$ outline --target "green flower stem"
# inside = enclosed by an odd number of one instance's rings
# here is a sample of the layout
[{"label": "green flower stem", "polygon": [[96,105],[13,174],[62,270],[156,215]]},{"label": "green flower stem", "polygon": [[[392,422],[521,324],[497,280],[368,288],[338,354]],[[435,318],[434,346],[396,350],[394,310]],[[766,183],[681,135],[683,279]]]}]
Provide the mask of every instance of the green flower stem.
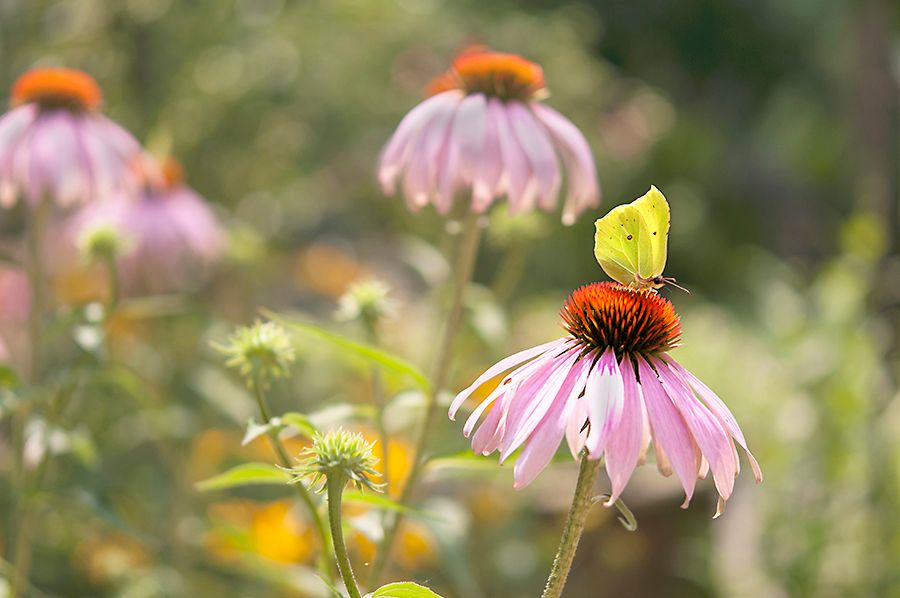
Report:
[{"label": "green flower stem", "polygon": [[[382,491],[387,495],[390,489],[388,444],[390,440],[385,423],[385,414],[386,402],[381,371],[377,365],[373,365],[371,370],[372,398],[377,413],[376,424],[379,437],[379,442],[382,448],[382,455],[381,464],[382,474],[381,483],[383,484]],[[377,321],[370,317],[362,317],[370,343],[375,347],[380,347],[380,341],[377,329]]]},{"label": "green flower stem", "polygon": [[29,374],[28,381],[33,384],[39,381],[41,374],[44,319],[46,307],[44,281],[45,276],[42,245],[44,228],[46,223],[48,199],[45,199],[28,212],[26,238],[27,262],[26,266],[31,298],[31,307],[29,315],[29,338],[31,357],[28,367]]},{"label": "green flower stem", "polygon": [[[464,311],[466,292],[472,277],[481,237],[481,229],[479,225],[480,214],[470,210],[467,214],[459,244],[454,274],[452,301],[435,361],[432,377],[432,386],[426,402],[424,417],[416,442],[413,457],[413,467],[402,493],[400,503],[405,505],[409,503],[415,491],[417,482],[424,468],[427,445],[430,438],[432,425],[438,409],[437,398],[445,386],[450,369],[455,341],[461,324]],[[389,559],[398,528],[402,520],[402,513],[397,512],[386,530],[371,572],[372,583],[377,584]]]},{"label": "green flower stem", "polygon": [[106,257],[104,260],[108,273],[109,279],[109,295],[107,309],[107,318],[113,313],[118,306],[121,296],[121,285],[118,267],[116,257],[111,255]]},{"label": "green flower stem", "polygon": [[334,553],[343,582],[351,598],[361,598],[361,593],[357,586],[344,540],[341,519],[341,500],[343,491],[346,484],[346,478],[343,473],[333,471],[328,473],[326,482],[329,519],[333,541]]},{"label": "green flower stem", "polygon": [[[330,538],[318,509],[307,488],[302,483],[292,485],[296,490],[298,496],[307,509],[312,520],[323,547],[323,555],[327,555],[330,551]],[[268,425],[272,419],[270,410],[262,390],[262,381],[257,374],[252,383],[254,394],[264,425]],[[277,434],[273,432],[268,434],[269,440],[281,463],[283,468],[291,468],[295,465]],[[332,579],[332,569],[324,557],[320,562],[320,569],[327,579]]]},{"label": "green flower stem", "polygon": [[593,503],[593,487],[598,474],[601,460],[588,460],[587,454],[583,452],[574,496],[560,542],[542,598],[559,598],[562,594],[586,520],[589,510]]},{"label": "green flower stem", "polygon": [[[43,232],[46,221],[48,200],[46,198],[27,212],[26,248],[27,254],[26,270],[31,298],[28,326],[30,358],[27,367],[26,381],[30,383],[33,393],[42,376],[43,339],[46,304],[44,293]],[[19,502],[16,520],[18,529],[14,546],[13,561],[12,598],[19,598],[28,584],[27,579],[31,561],[34,514],[34,498],[42,482],[44,465],[49,456],[45,454],[30,488],[25,463],[20,463],[16,483],[15,496]],[[27,424],[27,412],[20,412],[14,422],[14,436],[24,442],[25,436],[24,429]],[[22,457],[25,451],[18,451],[18,458]]]}]

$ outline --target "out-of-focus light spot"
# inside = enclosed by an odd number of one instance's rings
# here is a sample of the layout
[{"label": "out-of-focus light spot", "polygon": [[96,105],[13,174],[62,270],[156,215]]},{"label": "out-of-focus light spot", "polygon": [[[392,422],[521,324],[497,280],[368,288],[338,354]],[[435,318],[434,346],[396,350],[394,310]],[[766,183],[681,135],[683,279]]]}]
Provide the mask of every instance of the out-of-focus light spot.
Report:
[{"label": "out-of-focus light spot", "polygon": [[254,27],[264,26],[276,20],[283,10],[284,6],[284,0],[237,0],[235,4],[235,10],[238,20],[244,25]]},{"label": "out-of-focus light spot", "polygon": [[291,41],[282,37],[270,35],[260,39],[247,49],[245,56],[246,60],[246,72],[253,85],[261,87],[282,88],[290,86],[296,78],[300,68],[300,57],[296,47]]},{"label": "out-of-focus light spot", "polygon": [[631,160],[643,155],[660,139],[670,132],[675,122],[675,109],[667,99],[652,91],[647,89],[640,91],[624,102],[615,110],[603,116],[599,124],[600,133],[599,138],[605,154],[617,160]]},{"label": "out-of-focus light spot", "polygon": [[66,0],[55,4],[46,11],[44,20],[47,37],[57,42],[69,41],[78,36],[90,34],[99,30],[105,23],[109,15],[108,11],[103,4],[94,0]]},{"label": "out-of-focus light spot", "polygon": [[318,242],[297,253],[293,270],[294,280],[300,285],[309,287],[322,294],[336,298],[340,297],[346,290],[350,283],[367,275],[363,266],[348,252],[333,244]]},{"label": "out-of-focus light spot", "polygon": [[194,70],[194,77],[197,84],[200,89],[212,95],[220,94],[232,97],[239,95],[243,90],[243,82],[245,71],[245,59],[241,52],[232,47],[224,46],[217,46],[205,51],[197,60]]},{"label": "out-of-focus light spot", "polygon": [[167,13],[171,5],[173,0],[126,0],[126,9],[129,16],[135,21],[143,23],[149,23],[157,20]]},{"label": "out-of-focus light spot", "polygon": [[429,14],[434,12],[443,2],[440,0],[395,0],[397,5],[402,9],[408,12],[416,14]]}]

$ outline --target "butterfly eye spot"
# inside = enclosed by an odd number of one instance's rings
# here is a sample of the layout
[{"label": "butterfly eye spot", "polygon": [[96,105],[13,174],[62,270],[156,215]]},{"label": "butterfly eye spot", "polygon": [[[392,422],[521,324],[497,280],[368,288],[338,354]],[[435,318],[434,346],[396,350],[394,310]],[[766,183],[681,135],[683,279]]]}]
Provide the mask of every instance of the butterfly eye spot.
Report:
[{"label": "butterfly eye spot", "polygon": [[655,236],[657,235],[657,231],[653,231],[652,235],[653,234]]},{"label": "butterfly eye spot", "polygon": [[627,240],[631,241],[633,237],[634,236],[630,234],[628,235],[627,236]]}]

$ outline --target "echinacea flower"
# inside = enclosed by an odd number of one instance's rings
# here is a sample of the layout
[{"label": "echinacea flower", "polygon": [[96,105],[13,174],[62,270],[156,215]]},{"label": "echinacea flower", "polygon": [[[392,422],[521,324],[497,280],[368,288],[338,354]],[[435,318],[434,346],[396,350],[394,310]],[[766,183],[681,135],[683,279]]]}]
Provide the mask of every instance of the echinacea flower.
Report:
[{"label": "echinacea flower", "polygon": [[523,213],[534,209],[551,210],[556,206],[563,178],[563,170],[567,171],[567,196],[563,213],[563,222],[570,225],[584,209],[596,206],[599,200],[599,190],[592,153],[582,133],[566,118],[540,101],[546,94],[543,71],[540,66],[517,55],[477,49],[463,53],[454,62],[451,69],[432,83],[429,97],[406,115],[383,151],[378,168],[379,181],[386,195],[393,195],[399,181],[410,210],[416,210],[430,203],[442,214],[448,214],[458,191],[471,191],[471,209],[479,213],[486,211],[497,198],[506,195],[512,213]]},{"label": "echinacea flower", "polygon": [[78,70],[59,68],[41,68],[26,72],[14,84],[11,94],[12,109],[0,117],[0,204],[9,208],[21,196],[34,206],[46,198],[65,206],[105,197],[117,191],[136,189],[140,145],[127,131],[100,113],[102,98],[100,88],[92,77]]},{"label": "echinacea flower", "polygon": [[514,468],[515,488],[529,484],[552,459],[564,435],[574,457],[586,448],[588,459],[604,458],[612,489],[608,507],[618,499],[637,465],[642,462],[652,441],[659,471],[665,475],[676,473],[687,497],[682,507],[687,507],[698,479],[711,472],[719,498],[718,517],[731,493],[740,466],[735,442],[745,451],[758,482],[762,474],[733,415],[714,392],[666,353],[680,344],[681,324],[672,304],[652,290],[637,290],[617,283],[603,282],[583,286],[571,294],[560,313],[568,336],[518,353],[497,362],[454,399],[449,411],[451,420],[468,396],[500,376],[504,378],[477,407],[464,425],[464,434],[469,437],[484,412],[488,414],[471,439],[474,452],[487,455],[499,449],[501,462],[523,446]]},{"label": "echinacea flower", "polygon": [[120,267],[126,284],[158,290],[184,285],[196,276],[201,269],[215,260],[223,252],[225,241],[224,234],[213,211],[206,201],[184,183],[182,169],[173,159],[167,159],[161,169],[154,169],[151,162],[145,169],[151,174],[159,170],[158,176],[149,176],[137,198],[127,194],[117,194],[108,201],[93,203],[83,208],[73,219],[73,233],[77,241],[83,242],[85,238],[98,230],[110,229],[119,233],[124,248]]}]

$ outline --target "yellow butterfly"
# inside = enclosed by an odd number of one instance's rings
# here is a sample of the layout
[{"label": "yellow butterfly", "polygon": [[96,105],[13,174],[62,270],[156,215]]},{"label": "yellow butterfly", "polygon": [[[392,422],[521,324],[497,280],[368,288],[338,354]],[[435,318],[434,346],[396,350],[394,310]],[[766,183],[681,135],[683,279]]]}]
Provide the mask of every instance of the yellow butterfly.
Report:
[{"label": "yellow butterfly", "polygon": [[667,257],[667,244],[670,221],[670,212],[666,198],[654,185],[647,193],[629,204],[616,207],[605,216],[595,222],[595,256],[605,273],[617,282],[641,289],[658,288],[667,283],[674,284],[674,279],[662,277]]}]

